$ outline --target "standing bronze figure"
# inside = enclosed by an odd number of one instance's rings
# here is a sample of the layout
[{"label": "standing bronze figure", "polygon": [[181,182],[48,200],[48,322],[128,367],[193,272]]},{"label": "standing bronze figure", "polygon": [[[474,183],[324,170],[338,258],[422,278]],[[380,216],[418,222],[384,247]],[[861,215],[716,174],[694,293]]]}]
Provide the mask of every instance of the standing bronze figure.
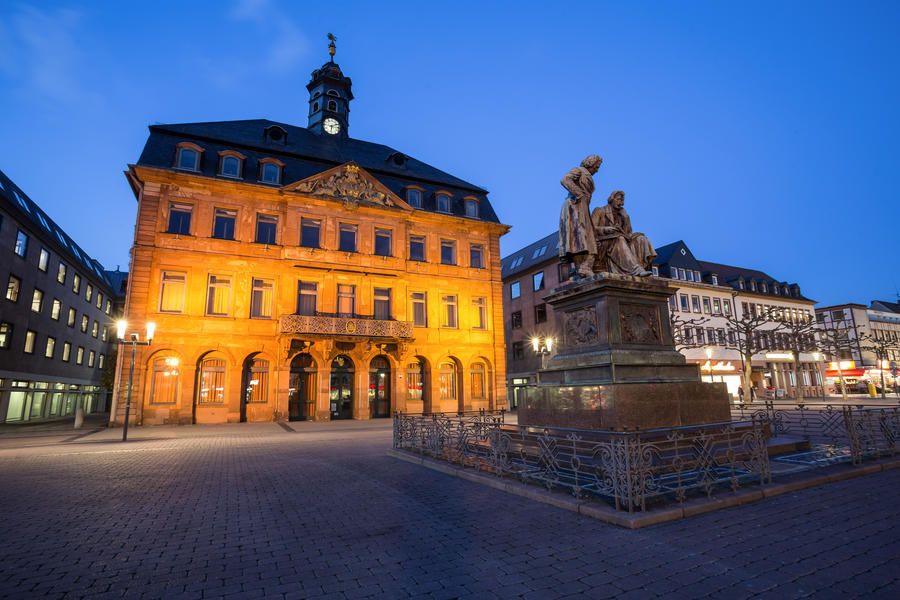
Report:
[{"label": "standing bronze figure", "polygon": [[630,219],[624,208],[624,191],[615,191],[610,195],[606,206],[595,208],[592,214],[592,220],[598,247],[597,265],[598,270],[612,273],[639,276],[651,276],[651,265],[657,254],[646,236],[641,233],[632,232]]},{"label": "standing bronze figure", "polygon": [[597,171],[602,163],[602,157],[591,155],[582,161],[580,166],[572,169],[562,178],[561,184],[568,192],[560,213],[559,237],[559,252],[560,260],[573,263],[577,276],[590,277],[594,272],[593,266],[598,249],[590,213],[590,200],[595,188],[592,177]]}]

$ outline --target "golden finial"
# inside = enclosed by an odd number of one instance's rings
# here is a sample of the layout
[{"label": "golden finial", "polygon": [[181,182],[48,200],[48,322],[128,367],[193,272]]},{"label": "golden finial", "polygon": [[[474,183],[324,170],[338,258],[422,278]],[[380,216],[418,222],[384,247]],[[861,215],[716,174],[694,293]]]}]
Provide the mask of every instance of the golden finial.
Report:
[{"label": "golden finial", "polygon": [[328,48],[329,56],[330,54],[330,62],[334,63],[333,58],[336,51],[336,47],[334,42],[336,41],[336,37],[332,33],[328,33],[327,36],[330,41]]}]

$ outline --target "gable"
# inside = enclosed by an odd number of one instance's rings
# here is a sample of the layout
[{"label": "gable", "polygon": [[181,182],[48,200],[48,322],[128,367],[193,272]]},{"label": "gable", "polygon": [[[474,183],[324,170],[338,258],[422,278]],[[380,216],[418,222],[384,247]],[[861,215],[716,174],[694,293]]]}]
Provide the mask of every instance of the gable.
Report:
[{"label": "gable", "polygon": [[364,169],[351,161],[342,165],[293,183],[283,186],[283,191],[300,193],[339,201],[346,205],[356,206],[360,203],[380,207],[394,207],[407,210],[413,210],[410,206]]}]

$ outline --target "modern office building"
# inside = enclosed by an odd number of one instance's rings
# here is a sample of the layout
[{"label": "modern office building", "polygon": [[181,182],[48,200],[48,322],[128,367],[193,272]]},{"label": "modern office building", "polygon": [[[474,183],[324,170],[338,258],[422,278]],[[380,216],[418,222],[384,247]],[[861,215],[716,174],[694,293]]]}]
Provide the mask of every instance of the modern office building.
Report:
[{"label": "modern office building", "polygon": [[0,280],[7,284],[4,296],[0,301],[0,422],[12,423],[56,418],[74,413],[79,401],[87,413],[108,410],[110,390],[102,388],[102,378],[113,346],[116,293],[100,264],[92,258],[70,237],[20,188],[0,171]]},{"label": "modern office building", "polygon": [[[141,335],[146,322],[157,324],[153,344],[137,349],[131,416],[140,424],[388,417],[395,409],[410,412],[504,408],[506,371],[503,338],[499,238],[509,228],[501,224],[483,189],[384,145],[350,138],[351,79],[331,60],[311,74],[306,128],[264,120],[154,125],[139,160],[126,173],[139,205],[126,307],[129,329]],[[111,419],[121,424],[125,415],[121,394]],[[120,356],[119,380],[128,378],[128,362]]]}]

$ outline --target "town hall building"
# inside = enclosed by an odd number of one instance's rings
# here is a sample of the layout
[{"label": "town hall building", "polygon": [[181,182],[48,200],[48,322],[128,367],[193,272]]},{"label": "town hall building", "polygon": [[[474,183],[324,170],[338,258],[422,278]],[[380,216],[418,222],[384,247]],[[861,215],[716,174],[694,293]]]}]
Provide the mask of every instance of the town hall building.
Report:
[{"label": "town hall building", "polygon": [[[151,345],[137,347],[130,416],[142,424],[293,420],[364,419],[390,416],[394,412],[462,411],[505,408],[505,360],[499,238],[509,229],[499,221],[484,190],[385,145],[350,138],[351,81],[331,58],[310,78],[308,127],[258,120],[154,125],[139,160],[125,173],[139,204],[126,305],[129,331],[141,332],[148,321],[157,325]],[[113,422],[123,423],[130,352],[120,354]]]}]

